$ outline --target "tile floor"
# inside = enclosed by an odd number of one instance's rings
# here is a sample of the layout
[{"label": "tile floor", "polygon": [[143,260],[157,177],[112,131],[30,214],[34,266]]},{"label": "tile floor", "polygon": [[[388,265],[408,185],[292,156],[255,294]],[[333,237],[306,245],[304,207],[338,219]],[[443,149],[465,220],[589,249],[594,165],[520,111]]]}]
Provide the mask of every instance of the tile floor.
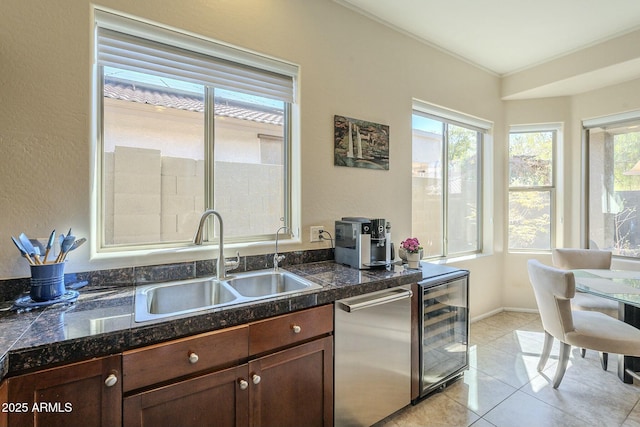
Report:
[{"label": "tile floor", "polygon": [[536,370],[543,341],[543,332],[538,314],[514,312],[503,312],[471,324],[470,341],[470,369],[464,373],[464,377],[440,392],[432,395],[415,406],[410,406],[378,423],[375,427],[398,427],[403,426],[490,427],[611,426],[640,427],[640,385],[623,384],[617,377],[617,356],[611,354],[607,373],[601,369],[597,352],[589,351],[584,359],[580,358],[579,349],[573,347],[570,362],[560,387],[555,391],[550,383],[555,371],[558,355],[557,341],[550,359],[542,374]]}]

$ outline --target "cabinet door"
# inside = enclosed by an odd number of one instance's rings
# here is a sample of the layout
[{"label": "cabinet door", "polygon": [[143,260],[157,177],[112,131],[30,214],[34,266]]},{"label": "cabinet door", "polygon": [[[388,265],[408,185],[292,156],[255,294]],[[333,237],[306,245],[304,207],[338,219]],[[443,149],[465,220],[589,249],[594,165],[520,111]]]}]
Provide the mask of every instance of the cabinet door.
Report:
[{"label": "cabinet door", "polygon": [[304,427],[320,426],[328,427],[333,425],[333,337],[326,337],[257,359],[249,363],[249,377],[251,393],[250,422],[253,427]]},{"label": "cabinet door", "polygon": [[121,356],[110,356],[104,358],[96,359],[10,378],[7,380],[8,392],[8,403],[14,405],[8,415],[8,425],[23,427],[28,426],[65,427],[80,426],[84,427],[115,426],[121,425],[122,415],[121,405],[122,397],[120,372]]},{"label": "cabinet door", "polygon": [[124,427],[135,427],[180,426],[180,427],[233,426],[243,427],[248,425],[248,410],[249,394],[247,378],[247,364],[212,373],[133,395],[124,399]]},{"label": "cabinet door", "polygon": [[[0,404],[8,404],[8,385],[6,381],[0,382]],[[6,410],[0,410],[0,427],[6,427],[8,423],[7,415],[8,409]]]}]

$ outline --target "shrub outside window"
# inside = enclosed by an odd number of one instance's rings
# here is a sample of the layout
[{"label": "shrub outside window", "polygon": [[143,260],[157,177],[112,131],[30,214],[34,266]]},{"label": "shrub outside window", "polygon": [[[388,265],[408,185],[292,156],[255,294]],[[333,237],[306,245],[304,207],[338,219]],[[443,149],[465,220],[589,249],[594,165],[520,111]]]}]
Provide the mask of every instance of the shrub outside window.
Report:
[{"label": "shrub outside window", "polygon": [[543,250],[551,250],[554,233],[553,219],[554,215],[555,179],[554,156],[557,134],[557,130],[528,130],[515,127],[511,129],[509,136],[509,185],[508,206],[509,210],[508,229],[509,249],[518,251]]}]

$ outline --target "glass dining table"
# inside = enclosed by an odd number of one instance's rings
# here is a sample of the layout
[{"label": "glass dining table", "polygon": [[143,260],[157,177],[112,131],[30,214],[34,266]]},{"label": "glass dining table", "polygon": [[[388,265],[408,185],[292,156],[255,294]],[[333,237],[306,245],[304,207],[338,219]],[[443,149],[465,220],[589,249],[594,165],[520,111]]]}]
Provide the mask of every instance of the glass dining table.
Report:
[{"label": "glass dining table", "polygon": [[[640,271],[597,269],[577,269],[573,271],[577,290],[619,302],[618,318],[640,329]],[[618,376],[626,383],[633,383],[633,378],[640,380],[640,357],[619,355],[618,362]]]}]

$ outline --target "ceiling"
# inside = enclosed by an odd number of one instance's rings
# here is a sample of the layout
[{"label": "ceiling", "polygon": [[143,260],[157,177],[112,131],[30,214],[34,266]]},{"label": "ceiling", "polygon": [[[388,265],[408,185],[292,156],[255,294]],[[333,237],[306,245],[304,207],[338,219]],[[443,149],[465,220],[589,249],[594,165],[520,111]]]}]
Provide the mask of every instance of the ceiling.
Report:
[{"label": "ceiling", "polygon": [[[506,76],[521,72],[636,31],[640,32],[640,1],[634,0],[406,0],[334,0],[342,5],[497,75]],[[636,77],[640,76],[640,65],[632,71]]]}]

